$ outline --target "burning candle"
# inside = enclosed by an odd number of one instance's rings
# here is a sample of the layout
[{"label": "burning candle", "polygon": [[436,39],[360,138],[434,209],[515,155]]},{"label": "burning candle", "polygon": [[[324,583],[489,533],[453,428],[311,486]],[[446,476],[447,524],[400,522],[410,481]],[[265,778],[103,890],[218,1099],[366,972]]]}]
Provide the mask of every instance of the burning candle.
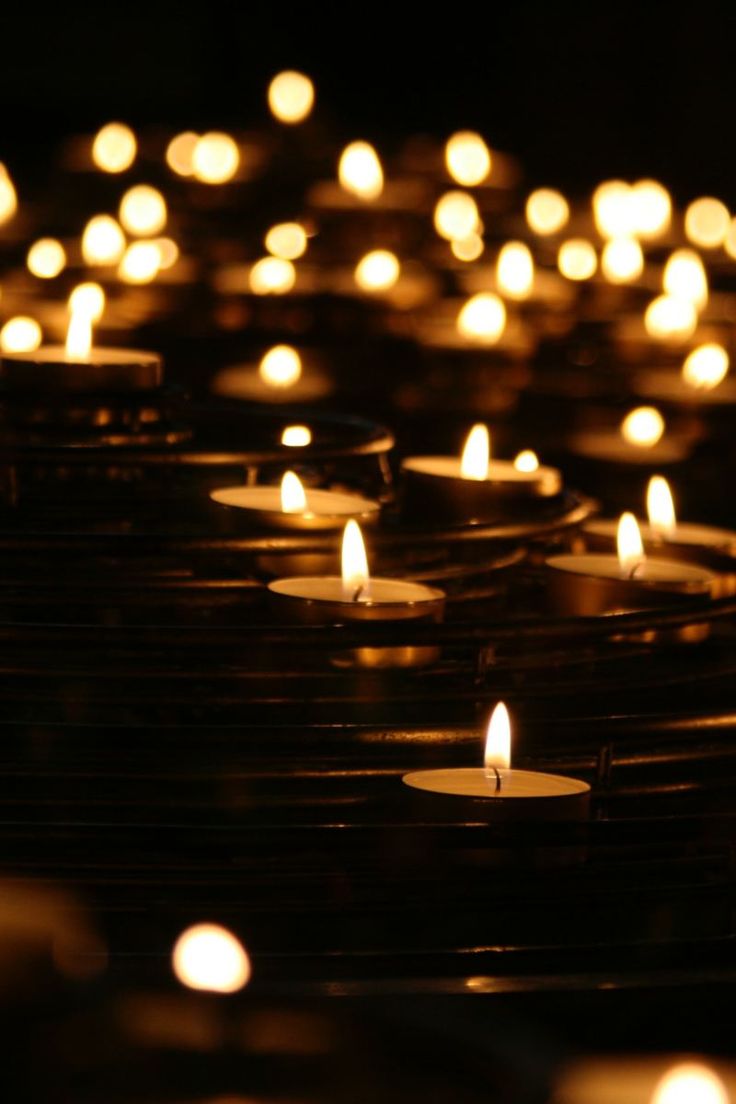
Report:
[{"label": "burning candle", "polygon": [[35,391],[42,395],[45,390],[80,391],[128,391],[152,389],[161,385],[163,377],[162,359],[156,353],[135,349],[95,347],[92,343],[92,320],[86,297],[77,299],[77,305],[72,304],[65,346],[43,345],[34,350],[26,352],[3,352],[0,362],[0,375],[7,389],[18,391]]},{"label": "burning candle", "polygon": [[549,594],[554,611],[564,616],[591,616],[650,608],[686,598],[710,598],[716,577],[705,568],[668,559],[651,559],[646,556],[639,526],[633,514],[627,512],[622,515],[617,526],[617,554],[564,554],[547,559]]},{"label": "burning candle", "polygon": [[340,529],[348,518],[359,518],[364,524],[376,521],[379,515],[380,507],[378,503],[360,496],[318,489],[306,489],[294,471],[286,471],[279,486],[233,486],[216,489],[210,492],[210,498],[247,524],[265,528],[320,532]]},{"label": "burning candle", "polygon": [[263,403],[310,403],[328,395],[331,389],[330,380],[315,362],[315,358],[311,354],[305,370],[301,353],[291,345],[281,344],[272,347],[265,352],[257,364],[234,365],[220,371],[213,380],[212,388],[215,393],[238,399]]},{"label": "burning candle", "polygon": [[402,467],[405,483],[405,503],[408,511],[425,512],[429,507],[443,518],[461,522],[493,521],[532,506],[542,504],[562,492],[561,472],[553,468],[491,459],[490,435],[486,425],[478,424],[472,428],[460,457],[438,456],[418,456],[404,459]]},{"label": "burning candle", "polygon": [[[341,575],[299,576],[275,579],[268,588],[285,619],[301,623],[324,624],[360,621],[396,622],[410,620],[441,621],[444,613],[445,594],[439,589],[408,581],[370,576],[364,542],[359,524],[351,519],[345,526],[342,540]],[[414,666],[434,661],[440,652],[435,645],[423,646],[367,647],[355,649],[343,661],[371,667],[391,667]]]},{"label": "burning candle", "polygon": [[562,776],[511,768],[511,727],[508,711],[501,701],[495,708],[488,724],[483,767],[438,769],[411,772],[403,776],[403,784],[430,794],[469,799],[493,821],[518,820],[539,821],[562,820],[582,820],[588,816],[590,788],[586,782]]}]

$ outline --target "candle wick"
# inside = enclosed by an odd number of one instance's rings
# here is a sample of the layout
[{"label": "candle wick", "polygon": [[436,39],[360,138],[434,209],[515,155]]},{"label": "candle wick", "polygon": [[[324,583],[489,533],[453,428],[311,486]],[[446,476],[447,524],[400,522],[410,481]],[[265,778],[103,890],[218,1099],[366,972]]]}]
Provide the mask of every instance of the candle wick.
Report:
[{"label": "candle wick", "polygon": [[495,784],[494,793],[500,793],[502,785],[502,777],[498,768],[494,765],[491,765],[486,768],[487,777],[491,771],[495,776]]},{"label": "candle wick", "polygon": [[364,585],[361,583],[357,588],[354,593],[352,597],[352,602],[358,602],[364,590]]}]

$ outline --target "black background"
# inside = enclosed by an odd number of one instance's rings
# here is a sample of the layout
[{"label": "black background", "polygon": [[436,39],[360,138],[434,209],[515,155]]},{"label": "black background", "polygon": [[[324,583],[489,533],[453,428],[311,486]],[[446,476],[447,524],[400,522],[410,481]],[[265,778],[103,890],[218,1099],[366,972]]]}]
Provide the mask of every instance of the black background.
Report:
[{"label": "black background", "polygon": [[355,4],[209,4],[190,9],[175,4],[60,5],[50,12],[34,6],[6,5],[0,17],[0,157],[16,168],[46,156],[51,142],[67,131],[93,129],[110,118],[193,127],[254,125],[265,118],[264,91],[270,75],[284,67],[302,68],[316,80],[320,110],[341,138],[366,137],[388,148],[400,135],[423,130],[443,135],[463,125],[479,128],[494,145],[521,154],[531,180],[585,190],[607,175],[656,175],[673,187],[681,200],[709,192],[736,204],[736,5],[699,3],[684,8],[671,3],[469,5],[453,0],[440,9],[410,5],[370,5],[365,1]]}]

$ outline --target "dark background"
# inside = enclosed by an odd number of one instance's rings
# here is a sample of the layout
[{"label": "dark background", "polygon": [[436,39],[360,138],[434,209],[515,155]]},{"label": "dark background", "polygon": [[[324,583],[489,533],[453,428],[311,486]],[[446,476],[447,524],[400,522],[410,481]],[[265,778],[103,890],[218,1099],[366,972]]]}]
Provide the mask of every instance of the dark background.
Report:
[{"label": "dark background", "polygon": [[461,126],[478,127],[496,146],[521,154],[531,179],[583,190],[608,175],[656,175],[675,188],[681,200],[710,191],[736,205],[736,35],[736,4],[692,3],[685,7],[669,3],[471,5],[445,0],[441,9],[397,4],[372,6],[364,0],[354,4],[286,4],[210,3],[190,10],[175,4],[60,5],[50,12],[34,5],[6,5],[0,17],[0,159],[42,157],[53,139],[70,130],[91,129],[115,116],[136,124],[154,122],[180,126],[248,126],[265,119],[264,91],[270,75],[282,67],[300,67],[315,79],[320,109],[342,137],[368,137],[389,149],[393,139],[416,130],[445,134]]}]

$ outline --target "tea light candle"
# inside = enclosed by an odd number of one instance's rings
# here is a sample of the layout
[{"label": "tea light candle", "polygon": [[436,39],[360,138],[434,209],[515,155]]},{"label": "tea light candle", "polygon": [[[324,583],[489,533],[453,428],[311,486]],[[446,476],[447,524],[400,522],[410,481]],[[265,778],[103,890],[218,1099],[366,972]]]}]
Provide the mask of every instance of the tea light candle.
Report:
[{"label": "tea light candle", "polygon": [[314,363],[308,363],[305,369],[299,351],[288,345],[277,345],[266,351],[258,364],[241,364],[225,368],[217,373],[212,383],[212,392],[225,397],[260,403],[278,404],[282,403],[305,404],[314,402],[328,395],[332,389],[331,382],[325,373]]},{"label": "tea light candle", "polygon": [[92,321],[86,311],[73,310],[70,318],[65,346],[43,346],[31,352],[4,354],[0,360],[0,377],[7,390],[23,392],[33,391],[41,395],[50,391],[136,391],[158,388],[163,382],[163,365],[161,357],[152,352],[132,349],[97,347],[92,346]]},{"label": "tea light candle", "polygon": [[633,466],[652,465],[662,466],[677,463],[687,458],[692,448],[691,440],[682,435],[667,431],[666,423],[659,410],[652,406],[641,406],[633,409],[624,417],[618,428],[598,427],[579,431],[568,441],[571,453],[592,461]]},{"label": "tea light candle", "polygon": [[550,467],[517,465],[513,461],[490,460],[490,436],[486,426],[478,423],[470,432],[461,457],[437,456],[418,456],[404,459],[401,465],[405,483],[405,506],[408,512],[425,513],[429,506],[442,517],[460,522],[481,521],[490,522],[545,502],[562,492],[561,472]]},{"label": "tea light candle", "polygon": [[211,500],[225,508],[234,520],[241,520],[246,524],[267,529],[286,529],[292,531],[325,532],[341,528],[349,518],[356,518],[365,524],[377,520],[380,510],[379,503],[360,496],[317,489],[306,490],[295,472],[286,471],[279,486],[233,486],[216,489],[210,492]]},{"label": "tea light candle", "polygon": [[[444,613],[445,594],[439,589],[407,581],[383,578],[372,578],[369,573],[366,551],[359,524],[351,519],[345,526],[342,543],[342,572],[340,576],[299,576],[276,579],[267,586],[279,610],[287,620],[308,624],[328,624],[334,622],[372,621],[391,622],[409,620],[441,621]],[[435,645],[425,647],[408,645],[397,647],[370,647],[355,649],[351,657],[360,666],[412,666],[433,661],[440,652]]]},{"label": "tea light candle", "polygon": [[501,702],[495,707],[488,726],[483,767],[416,771],[403,776],[403,784],[429,794],[466,798],[482,806],[484,812],[494,821],[517,820],[539,821],[562,820],[583,820],[589,813],[590,785],[577,779],[526,770],[511,769],[511,724],[506,706]]},{"label": "tea light candle", "polygon": [[679,599],[699,597],[706,599],[712,595],[715,579],[713,573],[701,567],[665,559],[650,559],[646,557],[638,524],[633,514],[625,512],[617,525],[617,555],[591,554],[578,555],[568,554],[551,557],[547,561],[549,598],[554,611],[563,616],[588,616],[643,609],[670,603]]}]

